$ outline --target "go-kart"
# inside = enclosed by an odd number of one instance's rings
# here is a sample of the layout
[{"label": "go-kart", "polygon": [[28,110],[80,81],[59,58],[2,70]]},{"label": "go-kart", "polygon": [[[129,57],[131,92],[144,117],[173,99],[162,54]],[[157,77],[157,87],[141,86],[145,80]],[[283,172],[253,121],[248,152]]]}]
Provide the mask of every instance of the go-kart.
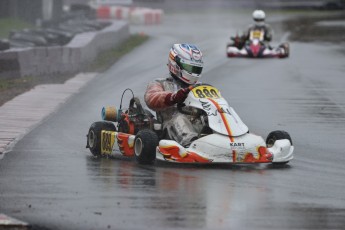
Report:
[{"label": "go-kart", "polygon": [[250,132],[248,128],[233,109],[221,95],[218,89],[210,85],[201,84],[190,87],[191,90],[183,104],[178,104],[179,112],[186,114],[193,123],[197,122],[202,125],[197,139],[188,146],[183,146],[173,140],[169,139],[166,131],[163,126],[158,112],[155,117],[149,110],[143,108],[138,98],[133,96],[127,109],[122,109],[123,92],[121,100],[120,109],[112,106],[103,107],[102,112],[103,121],[94,122],[89,129],[87,136],[87,147],[94,156],[107,156],[119,154],[129,157],[133,157],[141,164],[152,164],[157,160],[180,163],[219,163],[242,164],[253,164],[262,163],[285,164],[293,159],[293,148],[291,137],[287,132],[281,130],[270,132],[265,141],[262,137]]},{"label": "go-kart", "polygon": [[259,30],[255,30],[250,32],[249,40],[247,40],[242,36],[236,35],[235,37],[231,37],[232,42],[227,44],[226,51],[228,58],[235,57],[259,58],[288,58],[290,51],[289,47],[289,43],[286,42],[281,44],[277,47],[273,48],[263,42],[263,31]]}]

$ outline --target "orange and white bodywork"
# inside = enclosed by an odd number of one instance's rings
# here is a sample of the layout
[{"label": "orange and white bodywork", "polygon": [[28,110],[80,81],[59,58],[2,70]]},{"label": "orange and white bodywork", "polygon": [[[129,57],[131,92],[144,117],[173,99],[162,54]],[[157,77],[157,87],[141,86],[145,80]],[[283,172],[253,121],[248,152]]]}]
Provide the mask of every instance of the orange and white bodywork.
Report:
[{"label": "orange and white bodywork", "polygon": [[135,135],[124,133],[112,131],[107,131],[103,130],[102,132],[101,130],[101,154],[104,155],[112,155],[118,153],[120,153],[125,156],[130,157],[134,156],[134,143]]},{"label": "orange and white bodywork", "polygon": [[227,102],[221,95],[217,88],[207,85],[201,85],[192,89],[184,103],[185,105],[203,110],[206,113],[209,127],[213,130],[213,134],[206,135],[192,142],[187,149],[176,142],[171,140],[160,140],[157,150],[156,158],[162,160],[183,163],[238,163],[259,163],[282,162],[288,161],[292,159],[293,147],[288,140],[278,140],[275,145],[268,149],[264,140],[261,136],[250,133],[248,128],[242,121],[233,108],[229,106]]},{"label": "orange and white bodywork", "polygon": [[244,137],[234,138],[232,143],[229,138],[224,135],[212,134],[195,140],[188,148],[185,148],[174,141],[161,140],[157,149],[157,153],[156,155],[157,159],[182,163],[268,163],[272,162],[273,157],[271,153],[268,151],[262,138],[253,134],[244,135]]},{"label": "orange and white bodywork", "polygon": [[[213,130],[213,133],[202,136],[191,143],[188,147],[184,147],[175,141],[162,139],[156,149],[156,159],[164,161],[183,163],[270,163],[287,162],[293,158],[293,152],[294,148],[288,139],[277,140],[272,147],[267,147],[265,140],[260,136],[250,133],[248,128],[242,121],[233,109],[221,95],[217,88],[207,85],[202,85],[194,88],[190,91],[184,105],[203,110],[209,127]],[[101,146],[102,154],[112,154],[120,152],[122,155],[130,157],[134,156],[135,135],[111,131],[102,131],[101,140]]]}]

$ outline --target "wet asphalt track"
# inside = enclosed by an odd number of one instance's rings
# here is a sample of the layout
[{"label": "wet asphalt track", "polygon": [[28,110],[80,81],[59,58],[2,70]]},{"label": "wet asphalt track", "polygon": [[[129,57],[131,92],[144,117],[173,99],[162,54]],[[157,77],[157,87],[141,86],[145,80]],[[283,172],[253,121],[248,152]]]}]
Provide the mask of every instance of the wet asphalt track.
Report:
[{"label": "wet asphalt track", "polygon": [[[152,39],[122,59],[106,72],[91,82],[79,93],[73,97],[60,109],[22,139],[0,162],[0,212],[30,223],[37,229],[241,229],[344,229],[345,223],[345,157],[344,150],[345,130],[344,55],[339,51],[340,45],[291,43],[291,58],[282,60],[274,59],[261,60],[229,59],[225,58],[225,45],[229,36],[247,24],[247,11],[230,14],[212,12],[200,15],[193,13],[166,15],[163,25],[152,27],[132,27],[133,32],[143,31],[152,35]],[[175,166],[158,164],[154,166],[139,166],[133,161],[125,159],[94,159],[85,147],[87,131],[91,123],[100,119],[101,108],[105,105],[119,105],[123,89],[131,88],[137,96],[142,98],[147,82],[166,73],[167,52],[173,42],[192,42],[200,46],[205,55],[204,81],[215,85],[253,132],[266,136],[271,130],[282,129],[288,131],[292,137],[295,147],[295,158],[287,167],[275,168],[269,165],[247,166]],[[286,36],[276,29],[276,43]],[[124,104],[128,103],[129,95]]]}]

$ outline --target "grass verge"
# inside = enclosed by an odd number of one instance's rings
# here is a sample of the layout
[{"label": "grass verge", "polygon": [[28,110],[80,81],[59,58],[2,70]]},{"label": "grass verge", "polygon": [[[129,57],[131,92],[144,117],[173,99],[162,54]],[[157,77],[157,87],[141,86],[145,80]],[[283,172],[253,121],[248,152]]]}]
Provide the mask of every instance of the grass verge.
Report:
[{"label": "grass verge", "polygon": [[[64,74],[66,75],[42,76],[32,76],[14,79],[0,79],[0,107],[6,102],[40,84],[61,84],[68,80],[76,75],[70,75]],[[130,36],[126,41],[111,49],[101,52],[95,60],[87,67],[86,71],[91,72],[102,72],[107,69],[123,56],[131,51],[136,47],[148,40],[148,36],[144,35],[136,34]]]},{"label": "grass verge", "polygon": [[96,59],[87,69],[87,71],[91,72],[102,72],[109,68],[112,65],[120,58],[127,53],[128,53],[136,47],[140,45],[148,39],[148,36],[140,34],[135,34],[130,37],[127,41],[117,47],[114,47],[114,48],[100,53]]},{"label": "grass verge", "polygon": [[3,18],[5,19],[0,19],[0,39],[3,38],[8,38],[11,31],[12,30],[20,30],[26,28],[31,28],[35,27],[33,25],[23,21],[17,19],[7,18]]},{"label": "grass verge", "polygon": [[[345,41],[345,31],[343,25],[345,21],[345,16],[343,13],[335,12],[330,12],[326,14],[314,16],[305,16],[295,17],[291,19],[287,20],[283,22],[283,29],[291,32],[289,40],[293,41],[310,42],[329,42],[333,43],[338,44]],[[330,23],[326,26],[322,26],[322,22],[325,23]],[[332,24],[332,22],[339,22],[339,26],[337,23]]]}]

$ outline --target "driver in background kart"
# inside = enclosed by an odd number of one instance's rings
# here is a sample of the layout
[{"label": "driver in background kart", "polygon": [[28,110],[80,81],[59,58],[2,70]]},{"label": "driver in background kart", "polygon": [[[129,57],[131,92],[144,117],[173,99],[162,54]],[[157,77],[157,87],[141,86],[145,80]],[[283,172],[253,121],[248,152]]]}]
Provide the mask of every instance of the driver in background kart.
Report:
[{"label": "driver in background kart", "polygon": [[188,115],[180,113],[177,108],[177,104],[183,103],[190,91],[189,85],[190,86],[198,82],[198,81],[201,76],[203,65],[202,53],[197,46],[190,44],[174,44],[170,50],[168,60],[169,75],[165,78],[159,78],[148,84],[144,97],[146,103],[149,108],[157,112],[157,115],[163,120],[163,127],[167,132],[169,138],[174,140],[183,146],[188,146],[194,140],[198,138],[198,132],[201,128],[200,124],[194,123],[191,122]]},{"label": "driver in background kart", "polygon": [[[269,44],[269,43],[272,39],[273,33],[273,31],[270,25],[265,23],[265,19],[266,15],[264,11],[262,10],[256,10],[252,12],[253,21],[254,19],[254,24],[250,25],[241,38],[242,42],[242,46],[248,41],[250,41],[252,35],[254,34],[250,32],[257,31],[262,31],[264,36],[259,39],[269,48],[271,48]],[[254,35],[255,37],[255,32]]]}]

